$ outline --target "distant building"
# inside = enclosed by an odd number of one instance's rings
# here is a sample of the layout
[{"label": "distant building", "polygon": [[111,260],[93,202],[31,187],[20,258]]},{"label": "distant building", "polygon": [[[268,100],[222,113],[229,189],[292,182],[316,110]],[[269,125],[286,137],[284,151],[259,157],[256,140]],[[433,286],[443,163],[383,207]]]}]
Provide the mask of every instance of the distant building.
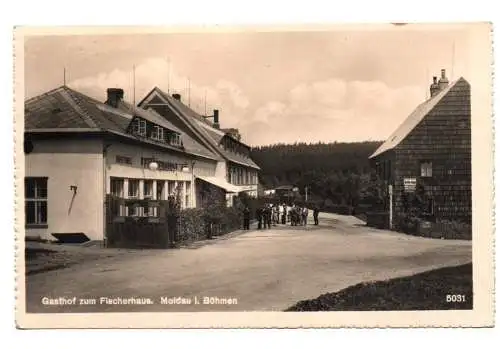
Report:
[{"label": "distant building", "polygon": [[439,82],[435,76],[430,87],[430,98],[418,106],[396,130],[369,158],[386,185],[393,184],[393,211],[395,216],[407,212],[409,207],[408,196],[419,188],[425,198],[425,214],[432,220],[455,220],[471,223],[472,206],[471,199],[471,106],[470,97],[471,91],[469,83],[462,77],[450,84],[443,68]]}]

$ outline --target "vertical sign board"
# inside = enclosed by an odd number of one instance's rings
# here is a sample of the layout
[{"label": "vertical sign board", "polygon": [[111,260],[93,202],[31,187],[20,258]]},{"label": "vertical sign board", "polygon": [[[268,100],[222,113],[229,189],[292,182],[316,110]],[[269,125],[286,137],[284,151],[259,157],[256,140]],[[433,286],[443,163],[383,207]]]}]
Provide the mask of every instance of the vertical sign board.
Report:
[{"label": "vertical sign board", "polygon": [[391,185],[388,186],[389,200],[389,229],[392,230],[393,214],[393,186]]}]

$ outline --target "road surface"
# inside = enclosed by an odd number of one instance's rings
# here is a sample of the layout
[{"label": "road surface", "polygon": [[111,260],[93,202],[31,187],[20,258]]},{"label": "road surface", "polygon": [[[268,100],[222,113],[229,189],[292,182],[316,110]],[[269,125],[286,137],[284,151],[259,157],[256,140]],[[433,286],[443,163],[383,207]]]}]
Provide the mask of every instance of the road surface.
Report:
[{"label": "road surface", "polygon": [[365,227],[363,222],[353,217],[330,214],[320,214],[320,226],[309,225],[305,227],[278,226],[268,230],[252,230],[228,239],[200,243],[191,248],[144,251],[90,261],[66,268],[27,276],[27,312],[114,312],[155,311],[281,311],[301,300],[314,298],[324,293],[337,291],[356,283],[410,275],[432,269],[468,263],[472,260],[471,242],[422,238]]}]

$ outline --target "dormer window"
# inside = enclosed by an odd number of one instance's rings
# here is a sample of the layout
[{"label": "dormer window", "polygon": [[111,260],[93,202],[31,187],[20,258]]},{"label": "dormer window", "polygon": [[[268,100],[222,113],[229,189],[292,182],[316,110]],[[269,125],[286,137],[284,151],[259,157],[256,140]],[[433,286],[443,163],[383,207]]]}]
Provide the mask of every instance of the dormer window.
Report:
[{"label": "dormer window", "polygon": [[153,140],[162,141],[164,140],[164,131],[162,127],[158,126],[153,126],[151,133],[151,137]]},{"label": "dormer window", "polygon": [[132,133],[141,136],[146,136],[146,121],[139,118],[136,118],[133,123],[132,126]]},{"label": "dormer window", "polygon": [[170,136],[170,144],[176,146],[180,146],[182,145],[181,141],[181,137],[180,134],[176,133],[171,133]]}]

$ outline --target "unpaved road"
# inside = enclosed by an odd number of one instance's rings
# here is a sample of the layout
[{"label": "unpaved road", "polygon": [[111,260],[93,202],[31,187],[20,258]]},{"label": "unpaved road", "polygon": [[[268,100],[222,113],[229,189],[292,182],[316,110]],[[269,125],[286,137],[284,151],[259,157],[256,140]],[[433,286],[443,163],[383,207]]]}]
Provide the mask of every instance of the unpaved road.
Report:
[{"label": "unpaved road", "polygon": [[[27,312],[116,312],[147,311],[242,311],[283,310],[301,300],[313,298],[327,292],[334,292],[360,282],[386,279],[413,274],[427,270],[466,263],[472,260],[471,242],[420,238],[392,232],[367,228],[356,218],[322,213],[319,226],[296,227],[280,226],[261,231],[255,230],[216,242],[178,250],[163,250],[143,251],[90,261],[63,269],[27,276]],[[101,297],[110,297],[114,302],[131,297],[149,298],[153,305],[117,305],[101,303]],[[43,305],[44,301],[76,298],[76,305]],[[185,300],[191,300],[191,304],[161,304],[161,297],[174,298],[181,297]],[[227,303],[230,299],[234,304],[203,304],[204,297],[217,297],[218,303]],[[95,300],[96,304],[82,304],[86,300]],[[200,304],[194,304],[196,298]]]}]

